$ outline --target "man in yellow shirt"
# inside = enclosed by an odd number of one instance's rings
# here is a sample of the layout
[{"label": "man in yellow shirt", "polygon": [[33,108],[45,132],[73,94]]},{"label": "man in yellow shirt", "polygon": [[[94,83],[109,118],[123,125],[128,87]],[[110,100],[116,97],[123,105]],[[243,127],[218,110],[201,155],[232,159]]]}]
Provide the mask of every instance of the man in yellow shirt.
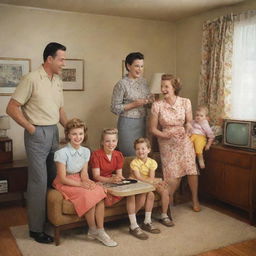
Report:
[{"label": "man in yellow shirt", "polygon": [[30,236],[40,243],[52,243],[54,238],[44,233],[44,229],[46,212],[46,203],[47,183],[51,184],[56,175],[53,159],[54,152],[58,149],[58,142],[59,138],[57,124],[60,122],[64,128],[67,121],[66,115],[63,108],[63,99],[62,82],[59,76],[64,65],[66,47],[58,43],[52,42],[47,45],[43,54],[44,63],[36,70],[24,76],[17,87],[8,104],[6,112],[10,116],[20,125],[25,129],[24,134],[24,140],[28,162],[28,177],[27,194],[28,216]]}]

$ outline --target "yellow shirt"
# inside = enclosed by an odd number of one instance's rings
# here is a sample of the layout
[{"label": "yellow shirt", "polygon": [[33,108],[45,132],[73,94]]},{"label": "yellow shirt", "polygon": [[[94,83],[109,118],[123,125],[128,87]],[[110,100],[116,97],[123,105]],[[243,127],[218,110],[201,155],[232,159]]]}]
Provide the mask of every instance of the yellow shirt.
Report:
[{"label": "yellow shirt", "polygon": [[40,68],[24,76],[12,96],[12,98],[19,102],[22,106],[21,108],[26,119],[31,123],[35,125],[53,125],[58,123],[60,118],[59,115],[59,110],[63,105],[63,92],[62,81],[58,75],[53,76],[52,80],[50,80],[42,65]]},{"label": "yellow shirt", "polygon": [[[140,159],[136,158],[130,163],[130,166],[131,170],[138,171],[139,171],[142,176],[149,177],[149,172],[152,170],[156,170],[157,168],[157,162],[153,159],[148,157],[145,163]],[[132,175],[134,178],[133,172]]]}]

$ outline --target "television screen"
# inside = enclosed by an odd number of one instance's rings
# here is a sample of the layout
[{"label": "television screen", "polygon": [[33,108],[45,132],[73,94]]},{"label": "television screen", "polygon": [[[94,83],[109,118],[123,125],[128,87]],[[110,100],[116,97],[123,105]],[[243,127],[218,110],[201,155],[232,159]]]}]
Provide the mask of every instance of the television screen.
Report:
[{"label": "television screen", "polygon": [[233,123],[231,122],[227,124],[226,129],[226,142],[230,144],[233,144],[239,146],[247,146],[249,145],[250,135],[249,128],[249,124],[247,123]]}]

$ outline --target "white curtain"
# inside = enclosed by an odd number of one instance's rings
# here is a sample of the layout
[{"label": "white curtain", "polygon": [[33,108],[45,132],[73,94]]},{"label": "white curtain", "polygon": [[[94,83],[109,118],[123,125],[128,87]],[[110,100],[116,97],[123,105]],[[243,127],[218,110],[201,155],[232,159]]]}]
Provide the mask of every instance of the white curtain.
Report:
[{"label": "white curtain", "polygon": [[231,117],[235,119],[252,120],[256,120],[256,11],[250,11],[239,15],[235,17],[233,48],[232,71],[231,103]]}]

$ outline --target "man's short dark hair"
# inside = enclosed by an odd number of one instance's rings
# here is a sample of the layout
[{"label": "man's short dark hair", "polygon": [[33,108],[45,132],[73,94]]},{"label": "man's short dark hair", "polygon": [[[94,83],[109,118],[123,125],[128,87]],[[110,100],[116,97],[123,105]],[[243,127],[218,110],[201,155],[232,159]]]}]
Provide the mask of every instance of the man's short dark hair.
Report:
[{"label": "man's short dark hair", "polygon": [[54,42],[52,42],[48,44],[45,48],[43,54],[43,58],[44,62],[47,60],[48,56],[52,56],[54,58],[56,56],[56,52],[59,50],[66,51],[66,47],[64,45]]},{"label": "man's short dark hair", "polygon": [[144,55],[142,53],[138,52],[133,52],[131,53],[126,56],[125,63],[126,70],[129,71],[127,67],[127,64],[132,65],[133,62],[138,59],[141,60],[145,59],[144,58]]}]

